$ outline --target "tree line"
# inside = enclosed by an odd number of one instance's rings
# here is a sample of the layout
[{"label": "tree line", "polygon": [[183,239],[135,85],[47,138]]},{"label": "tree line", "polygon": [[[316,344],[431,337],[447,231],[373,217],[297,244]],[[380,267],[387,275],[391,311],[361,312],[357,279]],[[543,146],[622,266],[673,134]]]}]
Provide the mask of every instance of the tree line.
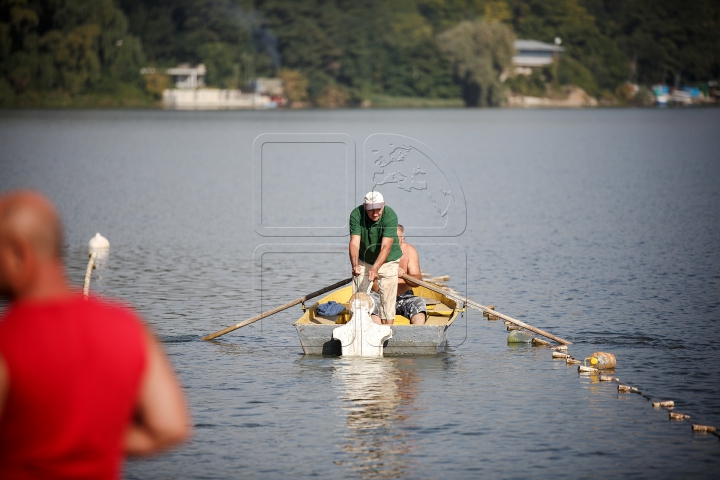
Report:
[{"label": "tree line", "polygon": [[[64,98],[98,95],[113,98],[133,98],[141,103],[159,95],[165,83],[157,78],[142,77],[139,69],[145,66],[168,67],[181,63],[206,64],[208,85],[224,88],[243,88],[256,76],[279,76],[284,79],[292,100],[310,102],[322,106],[360,105],[378,95],[440,99],[463,98],[467,105],[501,105],[507,89],[539,94],[550,85],[578,85],[594,96],[611,95],[625,82],[651,84],[677,81],[693,84],[720,77],[720,0],[427,0],[117,0],[0,0],[0,104],[15,105],[60,95]],[[558,65],[527,77],[512,76],[513,40],[519,38],[553,42],[557,36],[565,50]]]}]

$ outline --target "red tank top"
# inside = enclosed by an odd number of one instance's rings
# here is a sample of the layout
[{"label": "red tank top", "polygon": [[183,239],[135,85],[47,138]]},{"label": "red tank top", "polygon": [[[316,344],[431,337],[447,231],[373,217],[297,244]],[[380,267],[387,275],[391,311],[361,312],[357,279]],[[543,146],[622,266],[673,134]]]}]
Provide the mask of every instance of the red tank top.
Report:
[{"label": "red tank top", "polygon": [[133,414],[146,360],[145,346],[142,327],[136,316],[128,309],[93,298],[85,301],[80,295],[67,299],[43,303],[21,303],[11,306],[0,321],[0,352],[8,368],[10,387],[0,422],[0,479],[61,478],[100,478],[115,479],[120,476],[125,432]]}]

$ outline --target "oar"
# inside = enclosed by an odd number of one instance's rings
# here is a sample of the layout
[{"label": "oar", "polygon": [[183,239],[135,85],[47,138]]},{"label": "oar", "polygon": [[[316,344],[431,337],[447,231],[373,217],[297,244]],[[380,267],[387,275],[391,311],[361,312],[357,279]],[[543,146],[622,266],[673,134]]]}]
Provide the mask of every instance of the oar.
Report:
[{"label": "oar", "polygon": [[201,339],[203,340],[211,340],[257,321],[301,303],[307,300],[318,296],[336,289],[349,283],[352,281],[352,277],[316,291],[292,301],[256,316],[235,325],[230,326],[222,330],[206,336]]},{"label": "oar", "polygon": [[471,307],[481,311],[486,312],[503,319],[518,326],[543,336],[563,345],[568,345],[572,343],[568,341],[537,328],[508,316],[498,312],[462,296],[449,292],[429,283],[404,274],[400,277],[408,282],[420,285],[428,289],[441,294],[445,296],[462,302]]}]

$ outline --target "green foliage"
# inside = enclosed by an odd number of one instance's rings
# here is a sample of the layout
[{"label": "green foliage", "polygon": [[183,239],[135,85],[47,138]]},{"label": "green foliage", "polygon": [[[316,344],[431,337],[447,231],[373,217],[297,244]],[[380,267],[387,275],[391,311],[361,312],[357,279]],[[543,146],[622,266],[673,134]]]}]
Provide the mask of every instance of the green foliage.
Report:
[{"label": "green foliage", "polygon": [[324,108],[334,108],[345,107],[347,104],[349,96],[345,88],[337,85],[327,85],[317,97],[316,100],[317,105]]},{"label": "green foliage", "polygon": [[594,19],[577,0],[512,0],[511,4],[514,12],[513,25],[518,38],[533,39],[552,43],[557,36],[562,40],[562,46],[566,48],[564,56],[568,56],[580,63],[590,71],[600,87],[613,89],[620,83],[626,80],[628,69],[627,57],[621,52],[616,43],[602,33]]},{"label": "green foliage", "polygon": [[289,69],[280,69],[277,74],[278,78],[282,79],[286,96],[290,102],[304,102],[308,100],[308,81],[300,71]]},{"label": "green foliage", "polygon": [[0,77],[0,107],[5,107],[12,106],[15,98],[15,93],[13,88],[8,81],[4,78]]},{"label": "green foliage", "polygon": [[[594,96],[612,96],[627,81],[643,83],[672,82],[676,74],[684,81],[697,82],[720,78],[720,3],[713,0],[493,0],[247,0],[0,0],[0,105],[26,105],[36,101],[44,105],[107,103],[112,94],[127,99],[127,104],[139,105],[157,99],[162,80],[141,78],[138,71],[148,62],[163,68],[183,63],[206,64],[208,85],[226,88],[242,88],[255,77],[281,75],[293,99],[329,106],[360,105],[379,99],[388,104],[406,104],[410,98],[437,99],[464,99],[467,105],[500,105],[505,87],[530,95],[553,94],[563,85],[578,85]],[[511,72],[512,35],[551,43],[558,36],[566,50],[552,68],[531,75],[510,77],[504,86],[498,78]],[[644,98],[624,101],[644,104]]]},{"label": "green foliage", "polygon": [[508,22],[512,20],[512,12],[507,2],[500,0],[495,1],[489,1],[484,4],[484,20],[488,22]]},{"label": "green foliage", "polygon": [[558,81],[560,85],[576,85],[583,89],[589,94],[596,97],[600,91],[594,76],[590,70],[581,63],[569,56],[561,56],[559,62],[557,71]]},{"label": "green foliage", "polygon": [[500,104],[504,97],[504,87],[499,77],[512,66],[512,56],[514,52],[514,37],[512,31],[506,26],[498,22],[488,23],[482,20],[477,20],[473,22],[465,21],[438,36],[437,40],[441,51],[448,55],[454,66],[456,75],[463,87],[463,98],[468,106],[495,106]]},{"label": "green foliage", "polygon": [[154,73],[144,75],[146,92],[154,98],[158,100],[162,98],[164,90],[171,88],[171,81],[170,77],[161,73],[156,72]]},{"label": "green foliage", "polygon": [[371,100],[370,105],[377,108],[458,108],[464,106],[464,102],[459,98],[430,98],[408,97],[400,97],[384,95],[374,95]]},{"label": "green foliage", "polygon": [[391,2],[376,0],[361,2],[305,0],[269,0],[258,5],[268,27],[278,37],[278,47],[283,66],[301,71],[308,80],[309,97],[317,103],[326,86],[343,85],[348,95],[348,103],[359,104],[380,93],[398,96],[409,96],[435,98],[454,97],[459,96],[459,88],[453,81],[450,64],[439,51],[434,41],[435,28],[419,9],[419,3],[411,0]]},{"label": "green foliage", "polygon": [[240,65],[236,52],[229,44],[221,42],[212,42],[201,45],[198,50],[198,55],[202,58],[207,70],[206,82],[210,85],[219,86],[224,88],[233,89],[238,88],[241,82]]},{"label": "green foliage", "polygon": [[232,0],[118,0],[129,20],[131,32],[141,38],[149,60],[157,65],[169,67],[180,63],[205,64],[207,71],[206,84],[226,88],[237,88],[245,85],[255,76],[272,76],[278,65],[274,37],[265,26],[260,15],[244,2]]},{"label": "green foliage", "polygon": [[513,92],[528,96],[543,97],[546,92],[546,78],[539,70],[535,70],[529,75],[516,75],[508,79],[506,83],[507,87]]},{"label": "green foliage", "polygon": [[596,19],[601,31],[616,43],[629,61],[631,69],[631,80],[646,84],[666,82],[672,83],[675,74],[679,73],[683,79],[693,82],[717,79],[720,75],[720,3],[716,1],[654,0],[626,0],[622,2],[613,2],[606,0],[581,0],[581,2]]},{"label": "green foliage", "polygon": [[109,0],[0,0],[0,73],[12,86],[16,93],[60,89],[75,94],[97,87],[104,76],[127,82],[139,81],[139,68],[144,59],[140,42],[127,33],[127,22],[123,13]]}]

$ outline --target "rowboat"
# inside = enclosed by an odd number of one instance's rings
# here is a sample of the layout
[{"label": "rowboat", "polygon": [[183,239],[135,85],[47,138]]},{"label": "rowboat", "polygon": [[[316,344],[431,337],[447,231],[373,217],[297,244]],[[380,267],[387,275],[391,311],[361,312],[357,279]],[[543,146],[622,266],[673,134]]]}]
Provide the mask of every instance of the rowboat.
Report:
[{"label": "rowboat", "polygon": [[[426,323],[422,325],[411,325],[408,319],[400,315],[396,315],[391,338],[384,343],[384,356],[412,355],[434,355],[445,350],[447,343],[447,331],[462,310],[454,300],[419,285],[413,289],[413,294],[426,300],[428,315]],[[302,316],[294,323],[305,355],[341,355],[341,342],[333,338],[333,330],[349,320],[351,314],[347,309],[338,315],[330,316],[319,315],[317,311],[318,305],[332,301],[346,305],[353,292],[353,286],[349,285],[327,295],[305,310]]]}]

